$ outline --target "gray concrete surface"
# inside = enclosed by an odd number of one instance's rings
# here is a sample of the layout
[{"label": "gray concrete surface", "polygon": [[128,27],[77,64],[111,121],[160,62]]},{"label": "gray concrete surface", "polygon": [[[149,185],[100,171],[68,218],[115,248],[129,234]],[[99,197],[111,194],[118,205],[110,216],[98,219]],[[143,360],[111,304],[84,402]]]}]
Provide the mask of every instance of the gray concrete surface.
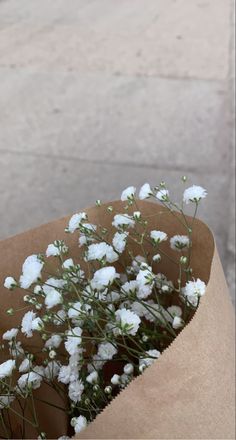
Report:
[{"label": "gray concrete surface", "polygon": [[180,175],[187,174],[191,183],[203,185],[208,189],[209,197],[202,205],[199,214],[214,230],[223,263],[232,293],[234,288],[234,217],[233,190],[234,168],[233,141],[233,0],[119,0],[43,0],[36,2],[29,0],[0,0],[0,238],[6,237],[94,203],[97,198],[104,200],[118,198],[122,189],[129,184],[141,185],[145,181],[155,184],[164,179],[173,189],[174,197],[181,193]]}]

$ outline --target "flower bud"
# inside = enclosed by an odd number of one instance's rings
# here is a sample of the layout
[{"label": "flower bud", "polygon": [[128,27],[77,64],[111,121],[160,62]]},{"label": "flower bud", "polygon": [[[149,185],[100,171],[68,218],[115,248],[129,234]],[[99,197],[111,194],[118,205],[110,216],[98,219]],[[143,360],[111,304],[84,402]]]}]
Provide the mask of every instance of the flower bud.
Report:
[{"label": "flower bud", "polygon": [[188,260],[189,259],[185,256],[181,256],[180,260],[180,264],[184,265],[187,264]]},{"label": "flower bud", "polygon": [[112,387],[110,386],[106,386],[104,390],[106,394],[111,394],[112,390]]}]

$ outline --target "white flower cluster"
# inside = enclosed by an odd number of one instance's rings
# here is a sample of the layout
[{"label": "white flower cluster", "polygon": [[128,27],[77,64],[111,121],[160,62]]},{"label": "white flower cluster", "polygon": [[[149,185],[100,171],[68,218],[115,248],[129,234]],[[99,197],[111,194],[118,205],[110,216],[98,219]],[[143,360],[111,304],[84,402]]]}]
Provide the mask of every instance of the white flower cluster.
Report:
[{"label": "white flower cluster", "polygon": [[[171,200],[170,192],[162,181],[158,186],[152,187],[146,182],[139,191],[131,185],[122,192],[121,199],[124,204],[124,212],[113,213],[112,205],[108,208],[111,218],[111,228],[105,228],[101,225],[90,223],[85,212],[73,214],[65,231],[76,236],[78,252],[73,252],[74,258],[70,258],[70,249],[64,240],[56,240],[49,244],[44,254],[28,256],[22,266],[22,274],[18,280],[9,275],[5,280],[4,287],[10,290],[25,289],[24,303],[18,312],[13,309],[8,310],[9,314],[19,313],[20,319],[2,335],[2,345],[9,353],[9,358],[0,364],[0,409],[8,410],[17,398],[34,400],[34,391],[46,383],[60,395],[65,392],[64,401],[69,402],[67,412],[70,416],[70,423],[76,434],[82,432],[110,400],[134,378],[159,359],[163,351],[189,321],[206,289],[204,281],[193,278],[193,272],[190,266],[191,254],[194,249],[192,241],[192,230],[183,213],[183,204],[193,203],[197,209],[201,199],[206,197],[206,189],[194,185],[184,190],[181,208]],[[172,212],[175,208],[183,217],[180,229],[171,237],[157,225],[155,229],[148,228],[148,219],[138,206],[139,201],[135,199],[137,192],[139,200],[154,198]],[[165,260],[178,265],[179,279],[169,280],[163,271]],[[68,440],[69,436],[61,434],[60,440]],[[38,438],[45,438],[43,431]],[[186,223],[186,229],[183,234],[183,227]]]}]

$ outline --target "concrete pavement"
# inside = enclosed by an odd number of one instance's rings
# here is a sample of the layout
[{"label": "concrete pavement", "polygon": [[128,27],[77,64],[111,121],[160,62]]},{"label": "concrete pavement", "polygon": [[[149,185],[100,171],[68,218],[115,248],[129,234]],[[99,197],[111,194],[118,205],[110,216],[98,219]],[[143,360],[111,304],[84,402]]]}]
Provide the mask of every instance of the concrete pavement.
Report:
[{"label": "concrete pavement", "polygon": [[38,3],[28,0],[0,0],[0,239],[94,203],[97,198],[104,200],[118,198],[122,189],[129,184],[140,185],[147,180],[154,184],[163,179],[173,188],[175,196],[181,189],[178,177],[187,173],[191,182],[205,186],[210,194],[198,213],[214,230],[225,270],[232,291],[234,284],[234,235],[233,182],[234,177],[232,91],[233,0],[227,0],[119,0],[55,0],[42,0]]}]

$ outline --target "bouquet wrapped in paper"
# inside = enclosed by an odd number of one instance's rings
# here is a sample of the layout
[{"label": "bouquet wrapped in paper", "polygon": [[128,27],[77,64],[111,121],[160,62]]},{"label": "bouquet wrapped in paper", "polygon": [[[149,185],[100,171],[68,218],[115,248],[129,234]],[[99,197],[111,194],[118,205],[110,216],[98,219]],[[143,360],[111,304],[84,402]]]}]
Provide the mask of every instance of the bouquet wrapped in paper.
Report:
[{"label": "bouquet wrapped in paper", "polygon": [[[194,186],[185,190],[182,204],[173,203],[164,184],[154,188],[144,184],[136,200],[134,187],[127,188],[122,194],[121,201],[97,205],[73,216],[50,223],[0,242],[0,336],[2,340],[0,355],[0,438],[40,438],[135,439],[234,439],[235,388],[234,383],[234,327],[233,310],[224,276],[212,233],[205,224],[196,218],[198,203],[207,195],[203,188]],[[192,217],[186,215],[183,208],[185,203],[194,205],[195,211]],[[159,204],[143,200],[150,197],[158,198]]]}]

